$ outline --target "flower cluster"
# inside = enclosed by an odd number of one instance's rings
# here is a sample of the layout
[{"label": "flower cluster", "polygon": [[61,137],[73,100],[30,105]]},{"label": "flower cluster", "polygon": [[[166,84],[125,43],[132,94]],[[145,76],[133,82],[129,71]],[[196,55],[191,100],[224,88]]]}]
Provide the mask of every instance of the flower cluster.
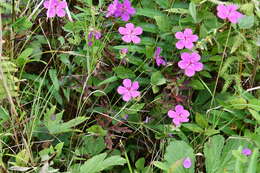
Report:
[{"label": "flower cluster", "polygon": [[201,71],[203,69],[203,65],[200,61],[199,63],[200,58],[201,58],[199,54],[195,52],[189,53],[185,52],[181,54],[181,58],[182,60],[178,62],[178,66],[185,71],[185,75],[188,75],[186,76],[190,77],[194,75],[196,71]]},{"label": "flower cluster", "polygon": [[217,16],[222,19],[227,19],[232,23],[236,23],[239,21],[237,20],[243,17],[243,15],[239,12],[237,11],[238,7],[239,6],[233,5],[218,5],[217,8]]},{"label": "flower cluster", "polygon": [[186,110],[182,107],[184,106],[178,105],[175,108],[175,110],[169,110],[168,112],[168,116],[173,119],[172,122],[176,125],[174,126],[178,127],[182,124],[180,123],[186,122],[190,121],[189,120],[190,113]]},{"label": "flower cluster", "polygon": [[131,5],[131,2],[128,0],[124,0],[123,3],[121,3],[117,0],[114,0],[113,3],[111,3],[108,7],[108,8],[107,12],[106,17],[114,16],[113,17],[117,18],[122,17],[120,18],[124,21],[128,21],[129,20],[131,16],[133,16],[136,12],[135,7],[134,9]]},{"label": "flower cluster", "polygon": [[134,24],[130,23],[128,23],[124,26],[126,27],[119,27],[119,29],[118,30],[121,35],[123,35],[122,40],[126,42],[126,43],[130,43],[132,42],[136,44],[140,43],[141,41],[140,37],[137,36],[140,35],[141,35],[143,31],[141,27],[135,27]]},{"label": "flower cluster", "polygon": [[47,17],[50,18],[55,17],[57,15],[59,17],[64,17],[66,15],[65,10],[65,9],[67,6],[67,5],[66,1],[52,0],[48,0],[44,2],[44,6],[47,10]]},{"label": "flower cluster", "polygon": [[196,42],[198,40],[198,36],[193,34],[192,29],[188,28],[187,28],[182,32],[177,32],[175,35],[176,38],[180,40],[176,43],[176,48],[179,49],[187,48],[188,49],[192,49],[194,46],[193,42]]},{"label": "flower cluster", "polygon": [[123,86],[119,86],[117,89],[117,92],[121,95],[123,96],[123,100],[127,102],[134,98],[138,97],[139,95],[140,97],[140,93],[141,92],[137,91],[139,87],[139,83],[137,81],[133,82],[129,79],[124,79],[123,82]]}]

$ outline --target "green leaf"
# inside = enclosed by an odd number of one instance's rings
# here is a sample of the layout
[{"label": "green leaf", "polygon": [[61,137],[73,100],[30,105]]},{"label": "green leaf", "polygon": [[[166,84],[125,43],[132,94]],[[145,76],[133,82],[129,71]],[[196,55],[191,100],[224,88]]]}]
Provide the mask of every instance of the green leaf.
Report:
[{"label": "green leaf", "polygon": [[135,166],[138,170],[142,170],[144,167],[145,162],[145,158],[141,157],[143,158],[141,158],[136,161]]},{"label": "green leaf", "polygon": [[196,113],[195,118],[196,123],[200,126],[204,128],[208,127],[208,122],[206,118],[206,117],[199,113]]},{"label": "green leaf", "polygon": [[29,17],[23,16],[25,17],[18,18],[13,25],[14,31],[16,33],[23,32],[21,31],[26,31],[30,28],[31,28],[33,24],[28,18]]},{"label": "green leaf", "polygon": [[135,78],[135,73],[131,70],[122,66],[118,66],[118,67],[113,68],[113,70],[119,78],[123,79],[130,78]]},{"label": "green leaf", "polygon": [[18,165],[21,166],[26,166],[28,164],[29,160],[29,154],[26,149],[21,150],[15,157],[17,166]]},{"label": "green leaf", "polygon": [[248,109],[252,116],[256,119],[259,124],[260,124],[260,114],[256,111],[252,109]]},{"label": "green leaf", "polygon": [[249,29],[254,26],[254,16],[244,16],[243,18],[239,19],[239,20],[238,24],[240,29]]},{"label": "green leaf", "polygon": [[140,15],[148,17],[153,18],[156,16],[164,16],[164,14],[157,10],[146,8],[136,8],[136,11],[137,9],[136,15]]},{"label": "green leaf", "polygon": [[154,85],[158,86],[162,85],[166,83],[166,79],[164,77],[161,73],[162,72],[159,71],[152,73],[151,80],[151,84]]},{"label": "green leaf", "polygon": [[211,137],[207,143],[205,143],[204,148],[205,160],[207,173],[215,173],[219,169],[221,162],[221,155],[224,144],[224,139],[221,135],[218,135]]},{"label": "green leaf", "polygon": [[247,171],[247,173],[254,173],[258,172],[256,171],[257,169],[257,165],[259,166],[258,156],[259,154],[259,149],[257,148],[256,147],[253,151],[253,152],[250,159]]},{"label": "green leaf", "polygon": [[193,132],[198,133],[202,133],[205,131],[203,129],[196,124],[188,123],[186,124],[182,124],[182,126],[188,129]]},{"label": "green leaf", "polygon": [[106,136],[107,134],[107,130],[104,130],[101,126],[97,125],[93,125],[86,130],[90,133],[91,133],[102,136]]},{"label": "green leaf", "polygon": [[192,1],[189,5],[189,12],[193,19],[196,24],[197,22],[197,17],[196,6]]},{"label": "green leaf", "polygon": [[235,36],[233,45],[231,49],[231,53],[233,53],[242,45],[244,40],[243,39],[241,36],[242,35],[238,35],[236,36]]},{"label": "green leaf", "polygon": [[181,8],[170,8],[172,9],[164,10],[171,13],[182,14],[189,14],[189,10]]},{"label": "green leaf", "polygon": [[26,64],[27,60],[28,62],[28,57],[33,53],[33,49],[32,48],[28,48],[24,50],[18,57],[16,61],[18,66],[21,67],[25,64]]},{"label": "green leaf", "polygon": [[80,154],[85,155],[87,154],[93,156],[98,154],[102,152],[106,147],[105,141],[104,141],[103,137],[86,136],[83,137],[84,142],[82,146],[81,148],[80,146],[79,152],[80,150]]},{"label": "green leaf", "polygon": [[154,16],[154,17],[159,28],[162,32],[166,32],[171,30],[170,19],[165,15],[163,16]]},{"label": "green leaf", "polygon": [[113,76],[109,78],[104,80],[105,81],[101,81],[97,86],[99,86],[110,83],[114,82],[118,80],[118,77],[117,76]]},{"label": "green leaf", "polygon": [[120,165],[124,165],[126,162],[127,161],[123,158],[119,156],[113,156],[106,158],[107,154],[106,153],[102,153],[102,154],[97,155],[88,160],[82,165],[80,169],[80,173],[97,173],[103,171],[103,170],[108,168],[112,166]]},{"label": "green leaf", "polygon": [[60,87],[58,78],[57,77],[57,73],[56,69],[50,69],[49,72],[50,77],[56,91],[59,91],[59,87]]},{"label": "green leaf", "polygon": [[135,105],[134,103],[131,107],[126,110],[126,113],[129,114],[136,114],[138,112],[144,107],[145,103],[140,103],[142,104],[137,103]]},{"label": "green leaf", "polygon": [[189,85],[190,86],[194,89],[197,90],[204,90],[205,88],[203,84],[201,83],[202,82],[196,79],[194,80],[192,80]]}]

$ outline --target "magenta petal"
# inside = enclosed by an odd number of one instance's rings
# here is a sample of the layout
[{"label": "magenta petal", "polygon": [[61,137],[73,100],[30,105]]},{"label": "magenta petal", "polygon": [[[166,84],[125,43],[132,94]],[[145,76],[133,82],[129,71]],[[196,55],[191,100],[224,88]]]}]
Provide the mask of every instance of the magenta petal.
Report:
[{"label": "magenta petal", "polygon": [[190,64],[189,61],[186,61],[182,60],[178,62],[178,66],[182,69],[186,69],[189,65]]},{"label": "magenta petal", "polygon": [[185,75],[187,75],[189,77],[193,76],[195,74],[195,70],[187,68],[185,70]]},{"label": "magenta petal", "polygon": [[188,28],[186,28],[183,33],[184,33],[185,37],[186,36],[192,35],[192,29]]},{"label": "magenta petal", "polygon": [[125,93],[123,96],[123,100],[127,102],[130,100],[131,100],[132,97],[131,97],[130,93]]},{"label": "magenta petal", "polygon": [[131,96],[134,98],[140,96],[141,93],[138,91],[130,91]]},{"label": "magenta petal", "polygon": [[143,31],[144,30],[140,27],[136,27],[133,32],[133,34],[137,35],[141,35]]},{"label": "magenta petal", "polygon": [[139,83],[136,81],[132,83],[131,91],[132,90],[137,90],[139,87]]},{"label": "magenta petal", "polygon": [[132,39],[133,43],[137,44],[141,42],[141,39],[137,36],[132,36]]},{"label": "magenta petal", "polygon": [[193,64],[195,72],[196,71],[201,71],[203,68],[203,64],[199,62],[197,62]]},{"label": "magenta petal", "polygon": [[64,9],[60,8],[56,8],[56,12],[57,16],[62,17],[64,17],[66,14]]},{"label": "magenta petal", "polygon": [[61,1],[60,3],[59,1],[58,8],[66,8],[67,7],[67,3],[65,1]]},{"label": "magenta petal", "polygon": [[181,53],[181,59],[186,61],[190,61],[190,53],[184,52],[185,53]]},{"label": "magenta petal", "polygon": [[175,34],[175,38],[180,39],[184,39],[184,34],[182,32],[178,32],[176,33]]},{"label": "magenta petal", "polygon": [[55,9],[53,8],[49,8],[47,11],[47,17],[50,18],[55,17],[56,13]]},{"label": "magenta petal", "polygon": [[190,116],[190,113],[186,110],[182,110],[181,114],[183,118],[186,118]]},{"label": "magenta petal", "polygon": [[45,1],[44,3],[44,7],[47,9],[48,9],[52,6],[49,5],[51,5],[50,2],[51,1]]},{"label": "magenta petal", "polygon": [[186,168],[190,168],[192,166],[192,162],[190,158],[188,157],[184,159],[183,162],[183,167]]},{"label": "magenta petal", "polygon": [[127,29],[123,27],[119,27],[119,29],[118,30],[121,35],[127,35],[128,33]]},{"label": "magenta petal", "polygon": [[169,110],[168,113],[168,117],[173,118],[177,117],[177,115],[175,111],[171,110]]},{"label": "magenta petal", "polygon": [[195,45],[191,42],[186,42],[185,44],[185,48],[190,49],[192,49],[194,46]]},{"label": "magenta petal", "polygon": [[132,84],[131,80],[129,79],[124,79],[123,82],[124,87],[129,88],[131,88]]},{"label": "magenta petal", "polygon": [[178,127],[182,124],[181,123],[178,118],[173,119],[172,122],[176,125],[174,126]]},{"label": "magenta petal", "polygon": [[130,23],[128,23],[125,25],[127,30],[134,30],[134,24]]},{"label": "magenta petal", "polygon": [[131,16],[127,13],[122,13],[121,15],[121,19],[126,22],[127,21],[129,21],[130,17]]},{"label": "magenta petal", "polygon": [[117,88],[117,92],[122,95],[123,94],[124,94],[128,92],[127,88],[120,86]]},{"label": "magenta petal", "polygon": [[191,56],[190,55],[190,60],[191,62],[195,62],[199,61],[201,57],[200,56],[198,53],[194,52],[190,54]]},{"label": "magenta petal", "polygon": [[182,40],[178,41],[176,44],[176,48],[179,49],[183,49],[184,47],[184,41]]},{"label": "magenta petal", "polygon": [[176,105],[175,107],[175,111],[178,113],[182,112],[184,109],[182,105]]},{"label": "magenta petal", "polygon": [[132,37],[130,35],[126,35],[122,37],[122,40],[126,42],[126,43],[130,43],[132,41]]}]

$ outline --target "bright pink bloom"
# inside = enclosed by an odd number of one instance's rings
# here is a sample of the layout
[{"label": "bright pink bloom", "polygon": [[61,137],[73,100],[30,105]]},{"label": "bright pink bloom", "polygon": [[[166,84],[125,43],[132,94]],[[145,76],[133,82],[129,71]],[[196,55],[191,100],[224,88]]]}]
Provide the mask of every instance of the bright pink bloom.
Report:
[{"label": "bright pink bloom", "polygon": [[157,47],[155,52],[154,57],[156,61],[156,63],[158,67],[162,65],[165,66],[166,65],[166,61],[164,60],[162,56],[160,56],[160,54],[162,50],[162,48],[158,47]]},{"label": "bright pink bloom", "polygon": [[113,3],[108,6],[108,11],[106,15],[106,17],[114,16],[115,17],[122,17],[120,18],[124,21],[128,21],[129,20],[131,16],[133,16],[136,12],[135,7],[134,9],[131,5],[131,2],[128,0],[124,0],[123,3],[119,3],[118,0],[114,0]]},{"label": "bright pink bloom", "polygon": [[222,19],[227,19],[232,23],[237,23],[239,18],[243,17],[243,13],[242,15],[241,13],[237,11],[238,7],[239,6],[233,5],[218,5],[217,8],[217,16]]},{"label": "bright pink bloom", "polygon": [[64,17],[66,14],[64,9],[68,6],[67,5],[66,1],[52,0],[47,0],[44,2],[44,6],[47,10],[47,17],[50,18],[55,17],[57,15],[59,17]]},{"label": "bright pink bloom", "polygon": [[246,156],[248,156],[252,154],[252,152],[249,148],[245,148],[242,150],[242,154]]},{"label": "bright pink bloom", "polygon": [[190,114],[188,111],[183,108],[184,107],[180,105],[176,105],[178,106],[175,106],[175,111],[173,110],[169,110],[168,112],[168,116],[173,119],[172,121],[175,125],[175,126],[179,127],[181,124],[181,123],[190,121],[189,120],[188,118]]},{"label": "bright pink bloom", "polygon": [[188,77],[190,77],[194,75],[196,71],[201,71],[203,69],[203,65],[200,61],[199,63],[200,58],[201,58],[199,54],[195,52],[191,53],[189,53],[185,52],[181,54],[181,59],[183,59],[178,62],[178,66],[182,69],[184,69],[185,73]]},{"label": "bright pink bloom", "polygon": [[126,43],[130,43],[131,41],[136,44],[140,43],[141,41],[141,39],[137,36],[140,35],[141,35],[143,31],[141,27],[137,27],[135,28],[134,24],[130,23],[128,23],[124,26],[126,27],[119,27],[119,29],[118,30],[121,35],[123,35],[122,40],[126,42]]},{"label": "bright pink bloom", "polygon": [[175,35],[176,38],[180,40],[176,43],[176,48],[179,49],[183,49],[184,47],[188,49],[192,49],[194,46],[193,42],[196,42],[198,40],[198,36],[197,35],[193,35],[192,33],[192,29],[187,28],[183,31],[185,32],[177,32]]},{"label": "bright pink bloom", "polygon": [[190,168],[192,166],[192,162],[190,158],[188,157],[184,159],[183,162],[183,167],[186,168]]},{"label": "bright pink bloom", "polygon": [[132,99],[136,97],[140,96],[140,92],[138,91],[137,91],[139,87],[139,83],[137,81],[133,82],[132,83],[130,79],[124,79],[123,82],[123,86],[119,86],[117,89],[117,92],[121,95],[123,96],[123,100],[127,102]]}]

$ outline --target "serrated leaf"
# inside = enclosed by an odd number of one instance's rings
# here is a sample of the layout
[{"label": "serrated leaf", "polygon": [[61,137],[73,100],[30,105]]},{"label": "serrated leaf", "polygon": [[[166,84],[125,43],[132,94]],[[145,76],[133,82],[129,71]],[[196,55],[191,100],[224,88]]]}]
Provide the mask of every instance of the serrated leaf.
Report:
[{"label": "serrated leaf", "polygon": [[196,24],[197,22],[197,17],[196,6],[192,1],[189,5],[189,12],[193,19]]},{"label": "serrated leaf", "polygon": [[188,129],[193,132],[198,133],[202,133],[205,131],[203,129],[196,124],[190,123],[186,124],[182,124],[182,126]]},{"label": "serrated leaf", "polygon": [[131,70],[128,68],[126,68],[122,66],[118,66],[118,67],[113,68],[113,70],[119,78],[123,79],[130,78],[135,78],[135,73]]},{"label": "serrated leaf", "polygon": [[59,91],[59,87],[60,87],[58,78],[57,77],[57,73],[56,69],[50,69],[49,72],[50,77],[56,91]]},{"label": "serrated leaf", "polygon": [[166,79],[164,77],[161,73],[162,72],[159,71],[152,73],[151,80],[151,84],[154,85],[158,86],[162,85],[166,83]]},{"label": "serrated leaf", "polygon": [[255,21],[254,16],[244,16],[243,18],[239,19],[239,20],[238,24],[240,29],[249,29],[254,26],[254,19]]},{"label": "serrated leaf", "polygon": [[88,160],[82,165],[80,169],[80,173],[97,173],[103,171],[103,170],[108,168],[112,166],[120,165],[124,165],[126,162],[127,161],[123,158],[119,156],[113,156],[106,158],[107,154],[106,153],[102,153],[102,154],[97,155]]},{"label": "serrated leaf", "polygon": [[166,32],[171,30],[170,19],[165,15],[163,16],[154,16],[154,17],[159,28],[162,32]]},{"label": "serrated leaf", "polygon": [[18,66],[21,67],[28,61],[28,57],[33,53],[33,49],[32,48],[28,48],[24,50],[18,57],[16,61]]}]

